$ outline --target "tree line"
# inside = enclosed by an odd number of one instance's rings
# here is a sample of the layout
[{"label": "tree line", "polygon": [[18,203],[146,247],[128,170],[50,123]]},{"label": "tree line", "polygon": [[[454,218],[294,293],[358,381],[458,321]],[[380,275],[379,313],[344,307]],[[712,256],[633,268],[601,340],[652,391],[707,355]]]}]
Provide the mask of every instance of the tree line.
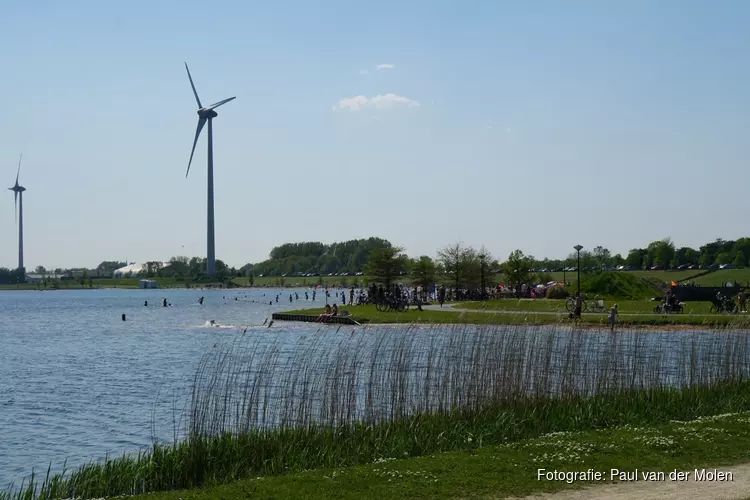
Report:
[{"label": "tree line", "polygon": [[[537,259],[518,250],[513,252],[502,266],[485,248],[478,249],[458,243],[441,248],[434,258],[429,256],[410,258],[401,249],[383,238],[371,237],[328,244],[317,242],[288,243],[273,248],[267,260],[255,264],[249,263],[237,269],[217,260],[217,279],[221,280],[236,277],[276,276],[315,273],[319,274],[361,272],[383,282],[392,282],[395,277],[409,274],[415,283],[424,283],[436,276],[456,287],[479,286],[483,268],[487,283],[500,271],[513,282],[519,278],[517,270],[521,271],[521,277],[532,269],[547,269],[551,271],[577,266],[578,254],[572,251],[565,259]],[[670,238],[650,242],[645,248],[633,248],[624,256],[612,253],[608,249],[600,245],[580,252],[581,267],[597,269],[618,266],[675,268],[684,265],[708,266],[730,264],[742,269],[750,265],[750,238],[743,237],[736,240],[718,239],[697,248],[677,247]],[[199,279],[205,278],[206,258],[174,256],[165,265],[156,261],[147,262],[140,277],[165,277]],[[17,269],[0,268],[0,284],[10,284],[24,281],[25,273]],[[104,261],[95,268],[99,276],[111,276],[114,271],[127,265],[121,261]],[[57,269],[48,272],[43,266],[37,266],[35,273],[61,275],[72,270]],[[508,269],[507,262],[516,263]]]}]

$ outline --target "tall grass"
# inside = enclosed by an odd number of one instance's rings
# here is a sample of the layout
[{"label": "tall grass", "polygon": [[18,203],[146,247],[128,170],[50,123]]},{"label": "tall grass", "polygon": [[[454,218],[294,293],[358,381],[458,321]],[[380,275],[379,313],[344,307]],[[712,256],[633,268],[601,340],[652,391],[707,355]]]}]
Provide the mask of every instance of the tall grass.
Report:
[{"label": "tall grass", "polygon": [[706,414],[750,409],[749,330],[681,333],[626,331],[614,333],[595,331],[577,332],[565,327],[535,327],[504,325],[457,325],[450,327],[368,327],[356,329],[327,329],[290,342],[288,334],[248,336],[215,348],[203,357],[192,383],[183,438],[171,444],[156,444],[145,452],[85,465],[67,474],[47,475],[46,479],[0,495],[0,500],[15,498],[43,498],[96,497],[208,485],[253,476],[324,467],[355,465],[386,457],[402,457],[485,445],[536,436],[547,432],[684,419]]}]

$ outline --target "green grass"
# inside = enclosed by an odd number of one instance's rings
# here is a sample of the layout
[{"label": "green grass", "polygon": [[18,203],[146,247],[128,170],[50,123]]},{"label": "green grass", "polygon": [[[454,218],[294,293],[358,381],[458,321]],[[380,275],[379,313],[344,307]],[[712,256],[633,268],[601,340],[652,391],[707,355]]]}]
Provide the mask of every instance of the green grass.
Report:
[{"label": "green grass", "polygon": [[206,489],[198,489],[136,496],[133,500],[156,500],[180,498],[184,500],[216,500],[233,498],[348,499],[378,500],[387,499],[433,499],[522,497],[536,493],[557,491],[591,485],[597,482],[578,481],[574,482],[538,480],[539,469],[563,471],[581,471],[590,468],[605,474],[599,484],[603,485],[613,480],[610,469],[664,472],[667,480],[672,470],[690,472],[690,480],[685,487],[693,483],[695,469],[729,466],[750,460],[750,413],[738,413],[691,421],[673,422],[645,427],[625,426],[614,428],[552,434],[502,445],[483,446],[467,434],[465,450],[413,458],[382,457],[384,461],[354,467],[316,470],[269,477],[261,477]]},{"label": "green grass", "polygon": [[712,286],[716,287],[723,286],[728,281],[732,282],[737,281],[743,286],[747,285],[750,281],[750,269],[737,269],[733,270],[721,270],[715,271],[704,276],[700,277],[695,280],[696,284],[704,286]]},{"label": "green grass", "polygon": [[[504,312],[500,305],[519,303],[514,300],[487,301],[488,306],[495,305],[498,309],[487,312],[468,312],[453,310],[447,303],[444,310],[429,310],[419,311],[413,308],[406,312],[380,312],[372,305],[341,307],[339,311],[348,311],[353,319],[360,323],[389,324],[408,324],[412,323],[435,324],[535,325],[565,325],[571,323],[566,310],[557,308],[559,303],[545,300],[525,301],[525,307],[529,308],[527,313]],[[709,315],[702,312],[664,315],[652,314],[655,303],[651,303],[650,309],[645,310],[651,314],[642,313],[636,316],[623,315],[618,318],[618,325],[650,325],[655,326],[686,325],[699,326],[707,328],[727,326],[747,327],[750,322],[750,315]],[[606,313],[584,313],[581,322],[586,325],[608,326],[608,321]],[[318,308],[287,311],[283,314],[318,315],[323,312],[323,307]],[[481,303],[469,303],[467,307],[481,309]],[[645,301],[633,301],[640,308],[646,309]],[[559,314],[538,314],[551,311]],[[628,307],[627,301],[622,304],[620,307]],[[555,309],[544,311],[546,307]],[[701,304],[696,310],[704,308]],[[462,302],[457,308],[464,307]]]},{"label": "green grass", "polygon": [[[496,299],[496,300],[465,302],[460,303],[457,307],[466,309],[506,311],[541,312],[557,312],[563,314],[567,313],[565,300],[551,299]],[[601,314],[606,315],[611,307],[617,303],[620,314],[652,314],[658,302],[649,300],[632,300],[612,298],[604,298],[605,311],[600,313],[589,311],[585,314]],[[687,302],[684,306],[683,315],[708,315],[711,304],[710,302]],[[595,299],[589,295],[588,304],[593,305]]]}]

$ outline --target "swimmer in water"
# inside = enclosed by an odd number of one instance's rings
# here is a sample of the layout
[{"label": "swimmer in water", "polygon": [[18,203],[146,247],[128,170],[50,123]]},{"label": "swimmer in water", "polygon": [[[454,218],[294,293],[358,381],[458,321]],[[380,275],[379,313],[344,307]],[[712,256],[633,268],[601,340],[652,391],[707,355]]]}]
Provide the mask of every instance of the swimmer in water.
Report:
[{"label": "swimmer in water", "polygon": [[168,307],[168,303],[166,298],[164,298],[163,301],[163,307]]},{"label": "swimmer in water", "polygon": [[198,301],[199,304],[202,305],[203,305],[204,299],[204,297],[200,297],[200,299]]}]

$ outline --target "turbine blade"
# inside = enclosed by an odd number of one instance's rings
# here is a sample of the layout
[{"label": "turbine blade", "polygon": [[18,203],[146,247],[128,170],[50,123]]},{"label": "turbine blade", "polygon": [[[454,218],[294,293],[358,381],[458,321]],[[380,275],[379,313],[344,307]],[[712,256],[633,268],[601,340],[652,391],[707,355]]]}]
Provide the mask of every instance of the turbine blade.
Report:
[{"label": "turbine blade", "polygon": [[207,118],[201,117],[199,120],[196,131],[192,148],[189,162],[188,167],[186,173],[186,178],[187,178],[191,164],[198,139],[202,129],[207,121]]},{"label": "turbine blade", "polygon": [[212,110],[230,101],[235,100],[236,96],[235,97],[231,97],[218,102],[213,104],[206,108],[208,110]]},{"label": "turbine blade", "polygon": [[191,86],[199,108],[202,108],[202,105],[200,101],[195,87],[190,73],[189,70],[187,63],[185,61],[185,65],[186,69],[190,82]]},{"label": "turbine blade", "polygon": [[22,157],[22,152],[19,159],[17,174],[16,183],[16,187],[18,184],[18,182],[20,173],[20,169]]}]

